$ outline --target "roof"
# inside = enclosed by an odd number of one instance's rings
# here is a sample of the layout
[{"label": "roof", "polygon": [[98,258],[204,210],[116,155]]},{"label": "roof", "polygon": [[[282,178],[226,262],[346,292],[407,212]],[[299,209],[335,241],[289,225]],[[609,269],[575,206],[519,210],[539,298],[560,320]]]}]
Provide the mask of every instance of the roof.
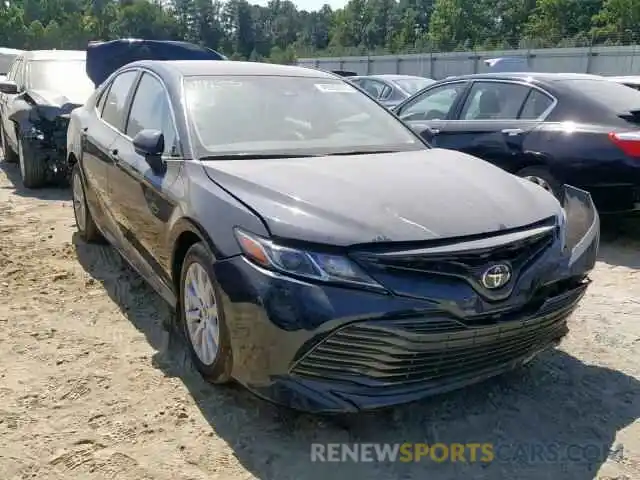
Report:
[{"label": "roof", "polygon": [[378,78],[384,80],[396,80],[409,79],[407,80],[415,79],[430,80],[430,78],[412,75],[390,74],[373,74],[369,75],[360,75],[356,78]]},{"label": "roof", "polygon": [[481,73],[447,77],[446,80],[471,79],[485,79],[526,80],[550,81],[591,79],[592,80],[602,80],[605,78],[599,75],[570,73],[557,73],[535,72],[496,72],[492,73]]},{"label": "roof", "polygon": [[25,59],[34,61],[47,60],[86,60],[86,51],[82,50],[33,50],[22,52]]},{"label": "roof", "polygon": [[606,79],[609,80],[621,83],[638,84],[640,84],[640,76],[607,76]]},{"label": "roof", "polygon": [[23,50],[21,50],[5,47],[0,47],[0,55],[17,55],[23,53]]},{"label": "roof", "polygon": [[331,73],[311,68],[266,63],[233,61],[184,60],[174,61],[163,61],[143,60],[127,65],[145,67],[156,70],[162,70],[183,76],[235,75],[262,76],[278,76],[301,77],[334,79],[341,78]]}]

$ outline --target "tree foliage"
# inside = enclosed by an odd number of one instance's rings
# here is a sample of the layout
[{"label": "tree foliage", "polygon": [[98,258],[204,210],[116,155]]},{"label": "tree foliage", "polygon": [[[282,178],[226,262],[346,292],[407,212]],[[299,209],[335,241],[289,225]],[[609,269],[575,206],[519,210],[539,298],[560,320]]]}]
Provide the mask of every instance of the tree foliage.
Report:
[{"label": "tree foliage", "polygon": [[299,10],[290,0],[270,0],[266,6],[255,5],[244,0],[66,0],[6,0],[0,7],[0,45],[24,49],[56,48],[61,49],[83,49],[89,40],[106,40],[125,37],[156,39],[180,39],[202,44],[220,51],[235,59],[268,60],[280,63],[294,63],[296,56],[395,53],[531,47],[576,46],[588,44],[626,44],[636,42],[640,27],[640,0],[350,0],[343,9],[333,10],[327,5],[316,11]]}]

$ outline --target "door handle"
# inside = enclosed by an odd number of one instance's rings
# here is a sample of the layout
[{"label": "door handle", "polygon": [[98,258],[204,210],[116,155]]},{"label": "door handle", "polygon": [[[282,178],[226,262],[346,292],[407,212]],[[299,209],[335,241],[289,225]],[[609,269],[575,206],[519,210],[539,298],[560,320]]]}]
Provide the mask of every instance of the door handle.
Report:
[{"label": "door handle", "polygon": [[516,136],[521,134],[525,132],[522,129],[518,128],[506,128],[501,131],[502,133],[507,135],[510,136]]}]

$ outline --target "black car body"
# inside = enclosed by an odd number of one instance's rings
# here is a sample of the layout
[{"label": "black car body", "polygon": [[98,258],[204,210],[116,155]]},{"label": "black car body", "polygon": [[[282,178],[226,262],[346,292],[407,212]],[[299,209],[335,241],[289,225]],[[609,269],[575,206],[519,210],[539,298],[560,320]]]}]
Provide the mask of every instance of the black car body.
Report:
[{"label": "black car body", "polygon": [[395,107],[403,101],[436,81],[428,78],[415,76],[390,74],[381,74],[379,75],[355,76],[349,78],[349,81],[357,85],[387,108]]},{"label": "black car body", "polygon": [[192,59],[221,60],[226,58],[213,50],[186,42],[123,39],[104,42],[90,42],[86,51],[27,51],[17,57],[8,76],[0,85],[0,114],[2,118],[1,134],[6,160],[19,162],[24,185],[29,188],[37,188],[52,180],[66,180],[68,176],[66,156],[66,132],[70,112],[83,104],[93,91],[111,72],[127,63],[141,59]]},{"label": "black car body", "polygon": [[320,412],[355,411],[393,405],[479,381],[520,365],[560,340],[567,331],[567,318],[585,292],[598,248],[600,221],[588,194],[568,187],[564,210],[553,196],[529,182],[464,153],[431,148],[386,109],[340,77],[319,70],[248,62],[144,62],[132,63],[112,74],[82,108],[73,111],[67,137],[76,221],[80,235],[90,242],[105,237],[176,311],[195,365],[206,379],[219,384],[234,378],[262,397],[297,409]]},{"label": "black car body", "polygon": [[510,172],[530,179],[560,196],[562,184],[570,184],[590,192],[600,213],[624,213],[640,210],[640,92],[599,76],[573,74],[528,73],[497,73],[454,77],[436,83],[402,103],[394,110],[399,117],[417,131],[434,146],[462,151],[484,159]]}]

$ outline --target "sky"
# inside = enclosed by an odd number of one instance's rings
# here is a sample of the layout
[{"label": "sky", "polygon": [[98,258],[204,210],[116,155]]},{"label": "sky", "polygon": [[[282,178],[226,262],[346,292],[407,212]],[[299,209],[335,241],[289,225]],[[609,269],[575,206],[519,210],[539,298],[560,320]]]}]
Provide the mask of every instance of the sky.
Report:
[{"label": "sky", "polygon": [[[319,10],[325,3],[330,5],[333,9],[342,8],[347,2],[347,0],[292,0],[299,10],[306,10],[308,11]],[[249,0],[251,3],[259,5],[266,6],[269,0]]]}]

